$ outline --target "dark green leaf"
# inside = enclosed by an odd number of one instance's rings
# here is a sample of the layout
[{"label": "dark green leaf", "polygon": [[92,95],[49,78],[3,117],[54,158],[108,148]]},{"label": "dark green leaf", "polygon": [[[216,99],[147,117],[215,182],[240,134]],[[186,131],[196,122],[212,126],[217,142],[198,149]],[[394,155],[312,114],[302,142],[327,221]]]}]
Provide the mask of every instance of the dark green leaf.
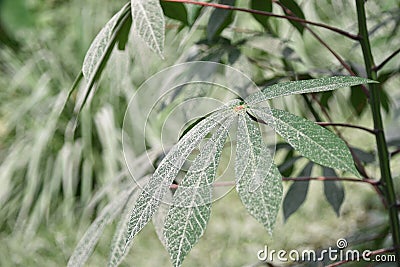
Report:
[{"label": "dark green leaf", "polygon": [[[303,12],[299,5],[293,0],[280,0],[279,2],[285,7],[284,11],[286,15],[298,17],[304,19],[305,19],[304,13]],[[304,32],[304,28],[303,24],[300,23],[295,21],[290,21],[290,22],[301,34]]]},{"label": "dark green leaf", "polygon": [[[306,198],[308,192],[309,184],[309,180],[305,181],[295,181],[290,187],[288,191],[285,196],[283,203],[283,210],[285,222],[294,212],[296,212],[301,205],[302,205]],[[312,170],[314,164],[310,161],[301,172],[300,177],[310,177]]]},{"label": "dark green leaf", "polygon": [[351,90],[350,101],[352,106],[358,117],[361,115],[367,106],[367,98],[360,85],[356,85],[358,86],[353,86]]},{"label": "dark green leaf", "polygon": [[292,149],[290,150],[288,150],[283,163],[279,166],[279,170],[284,177],[289,177],[292,173],[294,169],[294,165],[297,160],[301,158],[302,157],[293,157],[294,153],[294,150]]},{"label": "dark green leaf", "polygon": [[183,3],[175,2],[170,2],[160,1],[160,3],[165,15],[170,18],[177,20],[181,22],[185,25],[189,25],[188,20],[188,14],[186,8],[186,7]]},{"label": "dark green leaf", "polygon": [[[272,10],[272,1],[270,0],[252,0],[251,3],[251,9],[263,11],[267,12],[271,12]],[[257,14],[252,14],[255,19],[265,28],[269,27],[268,26],[268,18],[270,17],[266,16]]]},{"label": "dark green leaf", "polygon": [[[214,9],[212,13],[208,22],[207,29],[207,38],[210,42],[211,41],[215,40],[219,35],[233,20],[232,11],[230,10],[220,9],[216,8],[218,9]],[[235,4],[235,0],[220,0],[219,2],[220,4],[229,5],[233,6]]]},{"label": "dark green leaf", "polygon": [[333,95],[333,91],[329,91],[321,93],[320,101],[322,106],[323,106],[329,110],[329,101],[332,97]]},{"label": "dark green leaf", "polygon": [[367,152],[358,148],[352,147],[351,149],[352,151],[358,159],[365,163],[371,163],[375,162],[375,155],[373,153]]},{"label": "dark green leaf", "polygon": [[118,41],[118,49],[121,50],[125,50],[126,44],[128,42],[130,29],[132,24],[132,19],[130,15],[124,22],[124,23],[121,29],[118,33],[118,37],[117,35]]},{"label": "dark green leaf", "polygon": [[[342,206],[344,200],[345,194],[342,182],[340,181],[329,181],[325,180],[324,183],[324,193],[327,200],[335,212],[337,216],[340,216],[340,212],[341,204]],[[336,173],[333,169],[324,167],[323,170],[323,175],[326,177],[337,177]]]}]

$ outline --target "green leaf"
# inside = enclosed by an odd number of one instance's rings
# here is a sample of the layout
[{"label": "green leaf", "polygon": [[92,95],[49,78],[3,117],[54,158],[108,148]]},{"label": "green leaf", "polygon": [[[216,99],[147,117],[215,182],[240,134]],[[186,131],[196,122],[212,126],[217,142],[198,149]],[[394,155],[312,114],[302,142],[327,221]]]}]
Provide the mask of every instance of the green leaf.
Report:
[{"label": "green leaf", "polygon": [[123,25],[121,29],[118,33],[118,49],[121,50],[125,50],[126,45],[129,39],[129,35],[132,23],[132,18],[133,17],[129,16],[126,21]]},{"label": "green leaf", "polygon": [[[298,17],[302,19],[305,19],[304,13],[303,12],[299,5],[293,0],[280,0],[279,2],[285,7],[284,11],[286,15]],[[289,22],[290,22],[302,35],[304,31],[304,27],[303,24],[295,21],[290,20]]]},{"label": "green leaf", "polygon": [[113,16],[101,30],[97,35],[91,44],[85,56],[82,68],[83,75],[88,82],[93,75],[95,70],[102,58],[105,53],[106,53],[107,49],[113,49],[109,45],[112,39],[114,32],[114,30],[119,20],[122,16],[126,7],[124,7]]},{"label": "green leaf", "polygon": [[[297,211],[304,202],[306,198],[308,191],[309,185],[309,181],[308,180],[304,181],[295,181],[290,187],[288,191],[285,196],[283,203],[283,208],[284,220],[286,221],[293,213]],[[299,176],[302,177],[310,177],[314,163],[309,162],[302,171]]]},{"label": "green leaf", "polygon": [[251,110],[255,115],[255,116],[268,124],[284,139],[296,150],[306,157],[315,162],[324,166],[351,172],[359,177],[359,174],[355,167],[351,153],[345,143],[332,132],[318,125],[313,122],[297,116],[283,110],[273,109],[270,110],[262,107],[256,107]]},{"label": "green leaf", "polygon": [[187,7],[186,5],[188,16],[188,21],[189,25],[193,25],[198,18],[200,14],[202,9],[203,9],[203,6],[195,5],[188,5]]},{"label": "green leaf", "polygon": [[[79,113],[88,99],[96,83],[99,79],[111,54],[119,35],[119,31],[124,27],[125,23],[129,23],[129,17],[130,5],[126,4],[106,25],[99,33],[91,45],[85,57],[82,69],[82,75],[86,78],[87,83],[82,92],[77,93],[82,97],[76,102],[75,110]],[[70,93],[71,94],[73,90],[79,83],[75,83]]]},{"label": "green leaf", "polygon": [[253,94],[246,98],[245,102],[249,104],[254,104],[278,97],[283,96],[297,94],[312,93],[317,92],[328,91],[340,88],[362,84],[369,83],[376,83],[375,81],[369,80],[364,78],[351,76],[336,76],[332,77],[327,77],[316,79],[304,80],[279,83],[265,88],[261,91]]},{"label": "green leaf", "polygon": [[241,113],[239,117],[237,135],[237,142],[235,168],[236,184],[236,188],[242,202],[250,214],[258,221],[263,224],[267,231],[271,234],[273,229],[282,199],[282,183],[281,176],[270,155],[270,152],[266,144],[263,142],[260,129],[255,124],[245,113]]},{"label": "green leaf", "polygon": [[367,101],[367,97],[360,86],[359,85],[357,86],[353,86],[351,90],[350,98],[350,102],[357,116],[360,117],[360,116],[366,108],[368,103]]},{"label": "green leaf", "polygon": [[115,199],[104,208],[100,214],[94,221],[85,233],[79,242],[68,262],[68,267],[74,267],[83,266],[93,251],[105,228],[109,224],[118,216],[130,197],[131,198],[134,195],[136,187],[135,188],[126,190],[123,192]]},{"label": "green leaf", "polygon": [[211,138],[200,151],[200,153],[196,158],[174,195],[173,206],[171,207],[165,220],[164,233],[167,248],[174,266],[177,267],[181,265],[185,257],[203,234],[206,228],[211,213],[212,191],[212,184],[215,178],[220,159],[221,153],[231,126],[234,120],[233,116],[228,118],[221,125]]},{"label": "green leaf", "polygon": [[[345,197],[345,194],[343,185],[341,181],[331,181],[325,180],[324,183],[324,193],[327,200],[335,212],[337,216],[340,216],[340,209]],[[333,169],[324,167],[326,168],[323,168],[323,175],[326,177],[337,177],[336,173]]]},{"label": "green leaf", "polygon": [[188,14],[186,8],[186,7],[183,3],[173,2],[169,2],[161,1],[160,3],[165,15],[173,19],[177,20],[181,22],[185,25],[189,25],[188,20]]},{"label": "green leaf", "polygon": [[[272,1],[270,0],[252,0],[251,3],[251,9],[263,11],[268,12],[272,12]],[[268,18],[270,17],[266,16],[257,14],[252,14],[255,19],[265,28],[269,27],[268,26]]]},{"label": "green leaf", "polygon": [[157,210],[166,193],[175,178],[178,174],[184,163],[191,153],[205,136],[224,119],[232,115],[232,110],[225,106],[200,122],[190,131],[175,145],[161,162],[149,181],[144,188],[130,214],[127,237],[125,243],[124,254],[126,254],[130,246],[131,241],[136,235],[149,221]]},{"label": "green leaf", "polygon": [[[222,9],[216,8],[218,9],[214,9],[209,19],[207,27],[207,38],[210,42],[211,41],[215,40],[219,35],[233,20],[232,14],[232,10],[228,10]],[[235,0],[220,0],[219,3],[222,4],[227,5],[234,6],[235,2]]]},{"label": "green leaf", "polygon": [[133,32],[142,38],[150,49],[157,53],[163,58],[164,43],[165,35],[165,23],[163,11],[161,6],[159,0],[131,0],[132,22],[133,28]]}]

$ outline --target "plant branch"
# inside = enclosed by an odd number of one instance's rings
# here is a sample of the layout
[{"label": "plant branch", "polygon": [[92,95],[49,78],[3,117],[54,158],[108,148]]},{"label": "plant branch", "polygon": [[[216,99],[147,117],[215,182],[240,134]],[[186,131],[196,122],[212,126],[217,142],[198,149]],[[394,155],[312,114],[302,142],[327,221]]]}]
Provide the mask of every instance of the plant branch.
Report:
[{"label": "plant branch", "polygon": [[359,129],[365,131],[374,135],[378,132],[377,131],[361,126],[351,124],[343,123],[324,122],[323,122],[317,122],[317,124],[324,127],[329,126],[336,126],[352,128]]},{"label": "plant branch", "polygon": [[[376,83],[368,84],[370,91],[370,103],[374,124],[374,128],[377,132],[376,135],[376,140],[380,167],[381,175],[381,180],[384,192],[387,200],[388,206],[389,219],[393,242],[397,259],[400,259],[400,226],[397,207],[396,206],[396,195],[391,174],[389,154],[385,136],[381,112],[380,90]],[[365,0],[356,0],[357,14],[359,33],[361,37],[360,42],[363,54],[365,66],[368,78],[375,80],[377,79],[377,74],[375,70],[373,70],[375,65],[371,49],[368,33],[365,10]],[[400,266],[400,262],[398,262],[397,266]]]},{"label": "plant branch", "polygon": [[[321,44],[336,58],[343,67],[347,70],[349,74],[353,76],[357,76],[353,71],[349,65],[345,62],[339,54],[335,51],[317,34],[309,27],[304,23],[300,22],[303,24],[304,28],[308,30],[320,43]],[[282,8],[285,12],[293,17],[297,16],[289,9],[287,7],[283,5],[279,2],[273,1],[277,4]],[[369,93],[367,89],[364,85],[360,85],[365,95],[369,98]],[[359,40],[359,37],[356,39]]]},{"label": "plant branch", "polygon": [[400,153],[400,148],[399,148],[394,151],[390,153],[390,157],[394,157],[396,155]]},{"label": "plant branch", "polygon": [[395,51],[381,63],[377,66],[372,67],[372,70],[377,72],[378,71],[384,67],[384,65],[385,65],[398,54],[400,53],[400,48]]},{"label": "plant branch", "polygon": [[342,35],[347,37],[353,40],[359,40],[359,36],[335,27],[321,23],[310,21],[296,17],[292,16],[281,15],[263,11],[244,8],[236,7],[228,5],[221,4],[196,1],[188,0],[161,0],[167,2],[178,2],[188,4],[192,4],[196,5],[212,7],[216,8],[223,9],[238,11],[254,14],[262,15],[272,17],[285,19],[302,23],[324,28]]}]

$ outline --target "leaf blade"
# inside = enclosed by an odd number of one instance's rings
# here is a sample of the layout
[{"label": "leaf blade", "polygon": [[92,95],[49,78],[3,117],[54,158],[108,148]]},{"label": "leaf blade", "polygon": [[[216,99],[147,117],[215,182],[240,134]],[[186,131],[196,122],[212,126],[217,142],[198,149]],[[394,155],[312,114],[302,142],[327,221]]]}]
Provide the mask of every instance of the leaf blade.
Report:
[{"label": "leaf blade", "polygon": [[[283,203],[283,208],[284,220],[287,221],[289,217],[299,209],[304,202],[306,198],[308,191],[309,185],[309,181],[308,180],[304,181],[295,181],[290,187],[288,191],[285,196]],[[304,177],[310,177],[312,172],[313,164],[312,162],[309,162],[302,171],[299,176]]]},{"label": "leaf blade", "polygon": [[[328,202],[339,218],[340,214],[340,209],[343,203],[345,197],[345,193],[343,185],[344,184],[340,181],[334,181],[324,180],[324,194]],[[329,168],[324,168],[323,171],[323,175],[326,177],[337,177],[336,173],[333,169]]]},{"label": "leaf blade", "polygon": [[351,172],[359,177],[359,173],[355,167],[351,154],[346,144],[332,132],[318,125],[313,122],[285,111],[276,109],[267,110],[267,109],[260,107],[255,107],[252,110],[256,116],[268,124],[295,149],[301,153],[304,156],[315,162],[324,166]]},{"label": "leaf blade", "polygon": [[[218,35],[233,21],[232,14],[232,10],[219,9],[215,9],[212,13],[208,22],[207,27],[207,38],[210,42],[211,41],[215,40]],[[236,0],[220,0],[219,3],[221,4],[233,6],[234,5]]]},{"label": "leaf blade", "polygon": [[[289,15],[290,16],[294,16],[298,17],[302,19],[305,19],[305,16],[300,6],[293,0],[280,0],[279,2],[285,7],[284,10],[285,14]],[[290,24],[291,23],[302,35],[304,31],[304,26],[302,23],[295,21],[289,20]]]},{"label": "leaf blade", "polygon": [[376,83],[375,81],[369,80],[364,78],[351,76],[334,76],[332,77],[327,77],[315,79],[295,81],[280,83],[265,88],[261,91],[251,95],[245,99],[245,102],[252,105],[263,102],[267,100],[279,97],[284,96],[295,94],[311,93],[327,91],[335,90],[336,89],[351,86],[368,83]]},{"label": "leaf blade", "polygon": [[120,196],[115,199],[104,208],[101,213],[94,221],[85,233],[79,242],[69,260],[67,266],[70,267],[76,267],[83,266],[93,251],[105,228],[109,224],[114,220],[117,215],[121,212],[122,208],[128,200],[130,196],[134,193],[134,189],[125,190]]},{"label": "leaf blade", "polygon": [[215,178],[216,172],[223,147],[233,121],[234,117],[229,117],[218,129],[212,136],[202,149],[196,158],[182,182],[179,186],[174,196],[173,206],[170,209],[166,218],[164,228],[164,234],[168,251],[174,266],[181,266],[184,259],[203,234],[206,228],[211,212],[212,190],[212,184]]},{"label": "leaf blade", "polygon": [[[251,3],[251,9],[256,10],[258,10],[268,12],[272,12],[272,1],[270,0],[261,1],[259,0],[252,0]],[[265,28],[269,27],[268,26],[268,16],[261,15],[252,13],[252,16]]]},{"label": "leaf blade", "polygon": [[244,205],[249,213],[266,228],[271,235],[281,203],[283,190],[282,185],[281,176],[277,168],[274,164],[267,146],[263,141],[259,129],[252,122],[248,116],[243,113],[239,115],[236,160],[235,165],[236,189]]},{"label": "leaf blade", "polygon": [[164,43],[165,35],[165,23],[163,11],[159,1],[157,0],[131,0],[132,24],[133,28],[133,32],[137,33],[145,42],[150,49],[157,53],[163,58]]}]

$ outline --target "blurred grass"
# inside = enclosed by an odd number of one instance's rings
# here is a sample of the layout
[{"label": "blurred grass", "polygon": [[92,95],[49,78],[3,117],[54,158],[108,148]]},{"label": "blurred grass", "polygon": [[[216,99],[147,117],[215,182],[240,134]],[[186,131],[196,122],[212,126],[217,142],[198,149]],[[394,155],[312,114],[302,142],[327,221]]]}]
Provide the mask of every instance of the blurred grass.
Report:
[{"label": "blurred grass", "polygon": [[[169,31],[167,36],[166,61],[162,62],[139,42],[133,44],[128,53],[115,53],[90,108],[83,110],[75,136],[70,131],[73,120],[74,98],[66,102],[66,94],[80,69],[86,50],[100,28],[124,2],[91,0],[47,1],[32,0],[22,5],[30,15],[26,19],[29,23],[11,20],[13,8],[3,6],[1,18],[8,30],[22,46],[18,54],[3,45],[0,49],[0,206],[0,266],[64,266],[80,238],[95,215],[126,183],[127,178],[120,142],[121,125],[126,105],[134,89],[153,73],[173,63],[193,59],[218,59],[219,53],[228,51],[223,43],[210,48],[205,44],[194,45],[204,34],[201,27],[193,32],[176,52],[181,41],[189,32],[185,29],[178,33],[175,29]],[[333,245],[338,238],[350,236],[368,227],[385,223],[386,217],[376,194],[366,185],[346,184],[346,198],[338,219],[324,199],[321,183],[313,182],[305,203],[285,224],[279,216],[272,238],[245,210],[234,192],[215,203],[206,234],[185,260],[184,266],[241,266],[257,263],[257,251],[267,245],[272,249],[320,248]],[[238,14],[234,27],[248,27],[258,33],[251,36],[228,29],[223,35],[233,39],[250,38],[254,46],[241,47],[242,53],[234,66],[252,75],[254,80],[263,81],[275,76],[293,76],[306,70],[320,74],[321,69],[330,74],[340,72],[337,63],[308,35],[302,37],[293,32],[288,23],[273,22],[280,33],[279,38],[265,37],[259,38],[260,27],[255,23],[248,23],[250,15]],[[135,241],[133,247],[123,266],[169,266],[168,256],[149,224]],[[384,59],[388,51],[396,48],[399,33],[389,18],[396,15],[391,8],[396,4],[373,2],[369,12],[372,16],[375,10],[382,10],[382,16],[374,14],[372,26],[376,28],[373,37],[378,62]],[[386,119],[393,138],[397,138],[400,105],[398,92],[398,62],[394,60],[385,67],[385,71],[397,71],[385,87],[396,101]],[[344,119],[372,127],[368,111],[358,120],[346,102],[347,93],[338,92],[330,104],[333,120],[340,121]],[[330,14],[307,13],[309,19],[321,19],[350,30],[354,28],[351,7],[343,8],[347,1],[338,1]],[[113,231],[109,226],[87,266],[102,266],[106,263]],[[294,60],[291,72],[284,68],[280,60],[283,55],[261,50],[270,45],[279,48],[282,43],[293,49],[302,60]],[[372,138],[346,129],[343,133],[352,145],[362,147],[369,152],[375,150]],[[309,115],[301,104],[299,97],[287,97],[271,104],[298,114]],[[359,64],[363,62],[352,46],[326,35],[326,39],[346,57]],[[398,192],[400,188],[399,156],[393,162]],[[368,169],[378,177],[377,166],[373,164]],[[260,60],[255,63],[248,59]],[[65,111],[61,113],[65,101]],[[394,30],[388,38],[387,33]]]}]

